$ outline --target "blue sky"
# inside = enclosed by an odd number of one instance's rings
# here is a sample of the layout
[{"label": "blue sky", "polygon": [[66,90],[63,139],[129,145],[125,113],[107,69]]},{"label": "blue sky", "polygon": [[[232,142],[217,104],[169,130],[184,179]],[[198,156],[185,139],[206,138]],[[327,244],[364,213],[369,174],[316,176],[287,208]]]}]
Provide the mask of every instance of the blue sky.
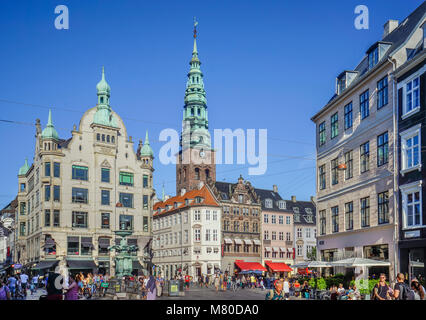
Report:
[{"label": "blue sky", "polygon": [[[208,101],[210,129],[219,128],[268,128],[268,169],[264,176],[247,176],[247,166],[223,165],[217,168],[217,180],[234,181],[241,174],[259,188],[271,188],[275,183],[284,199],[296,194],[298,199],[306,199],[315,194],[315,127],[310,117],[323,106],[333,94],[336,76],[345,69],[354,68],[370,45],[382,37],[384,23],[389,19],[403,19],[421,4],[422,0],[326,1],[255,1],[241,0],[165,1],[62,0],[58,1],[0,1],[0,119],[18,121],[24,124],[0,123],[0,145],[3,155],[0,159],[2,181],[0,185],[0,208],[12,200],[17,193],[17,172],[26,157],[32,162],[34,147],[34,125],[26,125],[40,118],[43,126],[47,123],[48,107],[52,107],[53,119],[61,138],[69,138],[73,124],[78,124],[83,112],[96,104],[96,84],[100,80],[101,66],[105,66],[107,80],[111,87],[111,106],[124,120],[129,134],[137,141],[149,130],[151,144],[156,154],[154,184],[160,196],[163,182],[167,194],[175,193],[175,167],[160,165],[157,153],[162,145],[158,140],[160,131],[168,127],[180,129],[185,85],[192,48],[192,23],[195,15],[199,22],[198,46]],[[369,30],[356,30],[354,26],[354,8],[361,3],[369,7]],[[54,8],[61,4],[69,6],[70,30],[56,30]]]}]

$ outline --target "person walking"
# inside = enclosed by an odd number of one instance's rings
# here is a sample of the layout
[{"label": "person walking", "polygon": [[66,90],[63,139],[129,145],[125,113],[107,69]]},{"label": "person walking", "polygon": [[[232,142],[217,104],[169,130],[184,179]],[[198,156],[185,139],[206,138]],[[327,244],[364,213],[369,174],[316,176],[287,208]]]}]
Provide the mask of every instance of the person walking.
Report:
[{"label": "person walking", "polygon": [[[283,282],[283,289],[284,295],[286,300],[288,300],[290,296],[290,284],[288,278],[284,278],[286,279]],[[277,279],[275,282],[278,281]],[[275,286],[275,283],[274,284]]]},{"label": "person walking", "polygon": [[155,279],[151,274],[147,283],[146,290],[147,288],[147,300],[156,300],[156,281]]},{"label": "person walking", "polygon": [[0,279],[0,300],[9,300],[11,299],[11,295],[9,287],[7,285],[5,280],[4,279]]},{"label": "person walking", "polygon": [[374,286],[373,291],[373,295],[372,300],[391,300],[390,293],[390,288],[387,284],[386,281],[386,277],[384,273],[381,273],[379,277],[379,282]]},{"label": "person walking", "polygon": [[414,290],[415,296],[414,300],[426,300],[425,290],[423,286],[419,283],[417,279],[414,278],[411,283],[411,288]]},{"label": "person walking", "polygon": [[28,280],[29,279],[28,275],[24,272],[23,271],[20,275],[21,287],[23,291],[23,293],[25,297],[27,296]]},{"label": "person walking", "polygon": [[7,280],[10,293],[12,298],[14,298],[15,297],[16,289],[17,280],[15,276],[11,275],[10,276]]},{"label": "person walking", "polygon": [[405,282],[405,278],[404,274],[400,273],[398,273],[397,277],[397,281],[394,287],[394,299],[397,300],[414,300],[415,297],[414,292]]},{"label": "person walking", "polygon": [[220,279],[218,275],[216,273],[214,280],[214,285],[217,293],[219,291],[220,283]]},{"label": "person walking", "polygon": [[76,280],[77,280],[78,275],[76,275],[75,280],[71,275],[69,278],[69,284],[66,290],[65,296],[65,300],[78,300],[78,289],[79,291],[78,285]]}]

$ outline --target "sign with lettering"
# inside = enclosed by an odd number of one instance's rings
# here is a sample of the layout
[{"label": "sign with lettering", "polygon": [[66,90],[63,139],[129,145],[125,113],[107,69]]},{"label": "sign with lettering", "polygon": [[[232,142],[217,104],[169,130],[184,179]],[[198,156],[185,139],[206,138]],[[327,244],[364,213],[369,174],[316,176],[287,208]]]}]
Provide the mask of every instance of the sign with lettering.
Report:
[{"label": "sign with lettering", "polygon": [[407,238],[411,238],[420,237],[420,230],[417,230],[413,231],[407,231],[404,233],[404,237]]}]

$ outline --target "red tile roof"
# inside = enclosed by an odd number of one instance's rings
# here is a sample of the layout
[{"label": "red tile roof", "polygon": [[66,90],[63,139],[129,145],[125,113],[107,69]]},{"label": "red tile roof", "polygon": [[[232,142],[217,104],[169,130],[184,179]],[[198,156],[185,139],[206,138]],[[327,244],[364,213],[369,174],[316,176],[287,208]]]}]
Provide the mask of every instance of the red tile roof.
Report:
[{"label": "red tile roof", "polygon": [[[153,216],[161,215],[165,213],[169,213],[182,208],[193,206],[214,206],[219,207],[219,203],[217,202],[209,188],[205,184],[201,189],[193,190],[187,192],[182,196],[178,196],[172,197],[163,202],[159,202],[154,204],[153,208],[154,212]],[[196,197],[201,197],[202,201],[198,203],[194,201]],[[185,199],[191,200],[189,204],[185,204]],[[159,208],[161,208],[161,213],[157,213]],[[169,210],[166,210],[166,206],[170,206]],[[178,204],[176,208],[174,206],[175,202]]]}]

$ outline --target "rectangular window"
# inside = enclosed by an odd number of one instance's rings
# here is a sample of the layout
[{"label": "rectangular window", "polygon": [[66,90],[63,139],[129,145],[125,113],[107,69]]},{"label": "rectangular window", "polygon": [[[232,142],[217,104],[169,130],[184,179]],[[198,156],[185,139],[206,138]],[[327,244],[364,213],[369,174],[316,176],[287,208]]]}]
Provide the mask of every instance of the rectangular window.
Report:
[{"label": "rectangular window", "polygon": [[148,175],[143,175],[143,188],[148,188]]},{"label": "rectangular window", "polygon": [[286,216],[286,223],[287,225],[291,224],[291,217],[290,216]]},{"label": "rectangular window", "polygon": [[234,221],[234,232],[239,232],[239,222],[238,221]]},{"label": "rectangular window", "polygon": [[276,224],[276,215],[271,215],[271,222],[272,224]]},{"label": "rectangular window", "polygon": [[20,213],[21,215],[25,215],[26,211],[26,202],[20,202]]},{"label": "rectangular window", "polygon": [[284,232],[279,232],[279,239],[280,241],[284,241]]},{"label": "rectangular window", "polygon": [[201,241],[201,233],[200,229],[194,229],[194,241],[199,242]]},{"label": "rectangular window", "polygon": [[25,222],[21,222],[20,225],[20,236],[25,236],[26,234]]},{"label": "rectangular window", "polygon": [[378,60],[378,47],[376,47],[371,51],[369,52],[368,57],[368,64],[370,70],[372,68],[377,64]]},{"label": "rectangular window", "polygon": [[79,249],[80,249],[79,237],[68,237],[67,244],[67,254],[70,255],[79,255],[80,251]]},{"label": "rectangular window", "polygon": [[331,208],[332,227],[332,232],[339,232],[339,213],[338,206],[336,206]]},{"label": "rectangular window", "polygon": [[337,112],[331,116],[331,139],[332,139],[338,136],[338,114]]},{"label": "rectangular window", "polygon": [[143,195],[143,209],[148,209],[148,195]]},{"label": "rectangular window", "polygon": [[119,201],[122,205],[123,207],[132,208],[133,208],[133,194],[125,193],[119,193]]},{"label": "rectangular window", "polygon": [[20,186],[20,192],[25,192],[26,186],[26,184],[25,183],[21,183]]},{"label": "rectangular window", "polygon": [[422,220],[422,210],[421,191],[421,187],[417,187],[412,189],[408,191],[403,191],[403,208],[405,217],[405,221],[404,226],[409,228],[410,227],[418,227],[423,225]]},{"label": "rectangular window", "polygon": [[264,240],[269,240],[269,232],[270,231],[266,230],[264,232]]},{"label": "rectangular window", "polygon": [[380,224],[389,223],[389,200],[388,191],[377,194],[379,195],[378,196],[378,223]]},{"label": "rectangular window", "polygon": [[46,162],[44,165],[45,165],[45,177],[50,177],[51,173],[51,164],[50,162]]},{"label": "rectangular window", "polygon": [[276,240],[276,231],[272,231],[272,239],[270,240]]},{"label": "rectangular window", "polygon": [[326,179],[325,164],[319,167],[319,189],[322,190],[326,188]]},{"label": "rectangular window", "polygon": [[133,186],[134,180],[134,178],[133,173],[124,172],[120,172],[119,175],[119,183],[120,185]]},{"label": "rectangular window", "polygon": [[129,215],[120,215],[119,220],[120,230],[133,230],[133,216]]},{"label": "rectangular window", "polygon": [[60,175],[60,163],[56,162],[54,162],[54,177],[58,177],[59,179]]},{"label": "rectangular window", "polygon": [[101,190],[101,204],[104,205],[110,205],[110,191],[108,190]]},{"label": "rectangular window", "polygon": [[348,230],[352,230],[353,228],[353,202],[351,201],[352,202],[345,203],[345,229]]},{"label": "rectangular window", "polygon": [[297,245],[297,256],[302,256],[303,254],[303,246],[301,245]]},{"label": "rectangular window", "polygon": [[49,185],[45,185],[44,191],[45,195],[45,200],[46,202],[50,201],[51,195],[51,186]]},{"label": "rectangular window", "polygon": [[338,184],[338,158],[331,160],[331,175],[332,185]]},{"label": "rectangular window", "polygon": [[109,223],[109,212],[103,212],[101,215],[101,228],[104,229],[109,229],[110,224]]},{"label": "rectangular window", "polygon": [[83,255],[91,255],[93,246],[92,242],[92,238],[88,237],[82,237],[81,239],[81,243],[80,254]]},{"label": "rectangular window", "polygon": [[369,227],[370,225],[370,210],[369,197],[365,197],[367,198],[363,198],[360,200],[361,208],[361,227]]},{"label": "rectangular window", "polygon": [[325,235],[326,233],[326,210],[321,210],[319,211],[320,219],[320,233],[321,235]]},{"label": "rectangular window", "polygon": [[72,179],[87,181],[88,179],[88,167],[83,166],[73,165],[72,168]]},{"label": "rectangular window", "polygon": [[101,181],[104,182],[109,183],[110,181],[110,169],[105,168],[101,168]]},{"label": "rectangular window", "polygon": [[410,169],[416,167],[421,163],[420,140],[420,128],[416,130],[408,133],[402,133],[401,135],[402,153],[401,151],[402,157],[402,162],[401,160],[402,169],[405,170]]},{"label": "rectangular window", "polygon": [[210,231],[211,231],[210,229],[206,229],[205,235],[205,239],[206,241],[210,241],[211,237],[211,235]]},{"label": "rectangular window", "polygon": [[60,211],[58,210],[54,210],[53,213],[53,226],[56,227],[60,227]]},{"label": "rectangular window", "polygon": [[284,220],[283,222],[284,218],[281,214],[279,217],[279,224],[282,224],[280,225],[284,224]]},{"label": "rectangular window", "polygon": [[360,102],[360,111],[361,119],[364,119],[368,117],[369,115],[369,90],[367,90],[359,96]]},{"label": "rectangular window", "polygon": [[72,227],[79,228],[87,228],[88,226],[88,213],[86,212],[81,212],[73,211],[72,214]]},{"label": "rectangular window", "polygon": [[264,223],[269,223],[269,215],[268,214],[264,214]]},{"label": "rectangular window", "polygon": [[72,202],[75,203],[83,203],[87,204],[88,202],[88,189],[78,188],[72,188]]},{"label": "rectangular window", "polygon": [[297,228],[297,238],[302,238],[302,229],[301,228]]},{"label": "rectangular window", "polygon": [[148,222],[148,218],[149,217],[145,216],[143,218],[143,232],[148,232],[149,228]]},{"label": "rectangular window", "polygon": [[387,76],[377,82],[377,108],[379,109],[388,104],[388,81]]},{"label": "rectangular window", "polygon": [[347,180],[352,178],[353,176],[353,152],[352,150],[345,153],[345,163],[346,167],[345,172],[345,179]]},{"label": "rectangular window", "polygon": [[345,117],[344,115],[345,123],[345,130],[346,130],[352,127],[353,123],[353,113],[352,102],[350,102],[344,107],[344,111]]},{"label": "rectangular window", "polygon": [[60,186],[55,185],[53,189],[54,193],[54,198],[53,200],[57,202],[61,201],[60,200]]},{"label": "rectangular window", "polygon": [[388,132],[382,134],[377,137],[377,165],[380,166],[385,164],[388,163]]},{"label": "rectangular window", "polygon": [[366,142],[360,146],[360,172],[363,173],[369,170],[369,142]]},{"label": "rectangular window", "polygon": [[45,227],[50,227],[50,223],[51,219],[50,210],[45,210]]},{"label": "rectangular window", "polygon": [[405,114],[420,106],[420,78],[418,77],[411,81],[406,84],[405,89],[406,98],[405,101],[405,110],[404,114]]},{"label": "rectangular window", "polygon": [[321,146],[325,144],[326,140],[326,125],[324,120],[319,126],[319,145]]}]

